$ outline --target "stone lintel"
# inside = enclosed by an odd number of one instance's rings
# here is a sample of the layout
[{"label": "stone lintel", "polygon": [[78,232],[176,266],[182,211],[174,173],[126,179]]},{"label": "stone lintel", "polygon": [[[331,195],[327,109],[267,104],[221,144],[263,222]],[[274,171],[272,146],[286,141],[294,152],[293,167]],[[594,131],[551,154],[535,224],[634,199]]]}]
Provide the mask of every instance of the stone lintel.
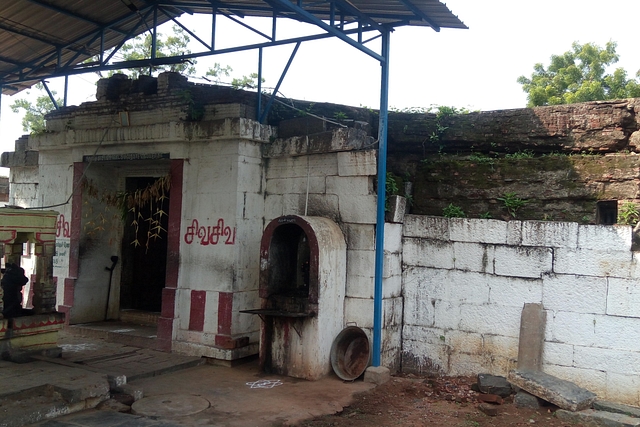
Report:
[{"label": "stone lintel", "polygon": [[532,371],[510,371],[508,380],[514,385],[563,409],[571,411],[579,411],[590,407],[597,397],[595,394],[569,381],[563,380],[548,374],[542,372]]}]

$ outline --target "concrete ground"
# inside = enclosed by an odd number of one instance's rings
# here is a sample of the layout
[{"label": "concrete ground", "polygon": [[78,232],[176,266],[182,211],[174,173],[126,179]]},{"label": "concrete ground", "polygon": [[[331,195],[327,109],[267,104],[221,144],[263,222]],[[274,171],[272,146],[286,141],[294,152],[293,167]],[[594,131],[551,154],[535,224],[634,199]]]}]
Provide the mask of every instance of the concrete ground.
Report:
[{"label": "concrete ground", "polygon": [[[43,360],[23,365],[0,365],[0,383],[9,384],[31,381],[29,390],[33,390],[34,380],[47,386],[34,398],[32,393],[28,399],[21,399],[21,386],[16,386],[13,395],[0,393],[0,410],[18,405],[33,407],[34,399],[44,408],[45,415],[38,423],[21,422],[16,418],[13,423],[0,413],[0,426],[78,427],[85,426],[123,427],[130,426],[152,427],[191,426],[277,426],[293,424],[304,419],[340,411],[352,401],[354,394],[370,389],[374,386],[363,381],[345,382],[333,375],[314,382],[260,373],[255,360],[232,368],[210,364],[200,359],[138,348],[131,345],[112,343],[100,338],[62,334],[60,341],[63,352],[63,359]],[[84,396],[89,407],[97,399],[104,399],[105,380],[111,391],[125,383],[129,390],[142,390],[144,397],[132,404],[129,413],[117,412],[130,409],[120,404],[109,404],[112,400],[101,403],[97,409],[81,409],[80,404],[60,406],[58,390],[65,396]],[[85,389],[68,391],[55,385],[64,385],[72,381],[83,382]],[[15,377],[17,371],[23,372],[22,378]],[[28,371],[36,373],[31,378]],[[72,411],[78,411],[67,415],[61,415]],[[19,407],[14,413],[21,413]]]}]

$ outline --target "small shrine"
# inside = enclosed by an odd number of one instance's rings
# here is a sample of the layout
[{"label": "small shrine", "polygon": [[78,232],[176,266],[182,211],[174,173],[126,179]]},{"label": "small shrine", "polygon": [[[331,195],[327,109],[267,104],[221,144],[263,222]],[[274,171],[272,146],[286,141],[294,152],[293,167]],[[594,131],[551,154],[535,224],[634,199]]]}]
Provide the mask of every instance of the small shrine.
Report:
[{"label": "small shrine", "polygon": [[[53,355],[60,352],[57,342],[58,331],[64,327],[65,315],[56,311],[56,285],[53,275],[53,259],[55,248],[57,212],[48,210],[31,210],[5,207],[0,209],[0,242],[3,256],[2,283],[0,291],[0,355],[3,359],[18,361],[28,360],[28,356],[35,353]],[[22,309],[22,280],[27,280],[20,266],[24,246],[28,242],[33,248],[33,252],[36,257],[35,270],[29,279],[31,282],[33,309]]]}]

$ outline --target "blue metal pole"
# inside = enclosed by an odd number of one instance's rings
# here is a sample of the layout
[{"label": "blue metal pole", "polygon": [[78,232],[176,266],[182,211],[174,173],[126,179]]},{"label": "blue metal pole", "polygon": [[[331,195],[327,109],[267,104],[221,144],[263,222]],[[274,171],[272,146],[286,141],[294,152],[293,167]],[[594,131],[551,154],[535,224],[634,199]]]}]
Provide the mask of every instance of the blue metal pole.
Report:
[{"label": "blue metal pole", "polygon": [[389,86],[389,72],[390,30],[386,29],[382,34],[382,55],[384,59],[381,63],[381,96],[379,116],[379,133],[378,172],[376,236],[375,269],[374,308],[373,351],[372,365],[376,367],[381,365],[381,343],[383,308],[383,288],[384,240],[385,214],[387,159],[388,102]]},{"label": "blue metal pole", "polygon": [[46,91],[49,97],[53,104],[55,109],[57,110],[60,108],[55,98],[55,97],[49,88],[45,80],[41,80],[41,83]]},{"label": "blue metal pole", "polygon": [[257,75],[258,80],[257,85],[257,106],[256,117],[259,121],[262,113],[262,82],[263,60],[263,48],[259,48],[258,71]]},{"label": "blue metal pole", "polygon": [[211,37],[211,51],[215,51],[216,33],[216,27],[217,21],[216,23],[217,12],[218,12],[216,7],[214,6],[212,9],[212,16]]},{"label": "blue metal pole", "polygon": [[301,45],[301,42],[298,42],[295,46],[293,51],[278,82],[275,87],[272,95],[268,101],[266,106],[264,110],[259,117],[259,122],[264,123],[268,115],[282,83],[296,55],[298,50]]},{"label": "blue metal pole", "polygon": [[68,91],[69,81],[69,77],[67,74],[64,79],[64,92],[63,105],[65,108],[68,104]]}]

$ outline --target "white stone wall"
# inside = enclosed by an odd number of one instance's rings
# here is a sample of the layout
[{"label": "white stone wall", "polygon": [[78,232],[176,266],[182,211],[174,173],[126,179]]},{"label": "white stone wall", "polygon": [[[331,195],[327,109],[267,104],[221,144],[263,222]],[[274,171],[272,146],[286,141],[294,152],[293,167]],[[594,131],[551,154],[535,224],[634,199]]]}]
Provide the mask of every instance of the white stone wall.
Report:
[{"label": "white stone wall", "polygon": [[[363,148],[372,146],[372,139],[362,129],[342,128],[307,137],[278,139],[268,146],[263,144],[273,140],[274,129],[247,118],[246,107],[235,104],[209,107],[202,122],[180,121],[182,104],[174,100],[148,111],[129,110],[129,126],[122,126],[110,103],[102,101],[85,105],[83,109],[48,120],[49,132],[30,139],[31,148],[39,152],[40,160],[34,174],[15,169],[15,179],[19,179],[20,190],[12,189],[12,195],[29,206],[64,202],[73,192],[73,164],[88,155],[147,154],[168,153],[171,159],[184,159],[180,240],[180,261],[172,335],[174,349],[182,352],[231,359],[237,351],[219,348],[217,341],[221,336],[257,342],[260,328],[259,317],[238,312],[258,307],[259,249],[264,226],[278,216],[294,214],[329,218],[339,225],[347,243],[347,275],[344,314],[337,317],[344,326],[356,323],[371,336],[373,321],[376,197],[374,185],[377,168],[377,150]],[[105,269],[111,255],[121,255],[122,228],[117,230],[117,236],[89,235],[89,220],[83,203],[80,236],[80,271],[73,290],[72,323],[100,320],[104,317],[108,273]],[[399,369],[402,325],[402,224],[387,224],[385,237],[383,350],[382,364]],[[163,176],[169,170],[167,161],[152,173],[145,169],[155,162],[119,162],[97,161],[87,166],[87,177],[111,192],[123,190],[127,176]],[[64,279],[69,275],[69,253],[56,259],[56,274],[59,278],[58,303],[62,304]],[[114,271],[110,308],[111,317],[117,316],[121,266],[120,262]],[[58,208],[71,227],[71,203]],[[232,318],[218,316],[222,306],[232,308]],[[225,232],[214,238],[207,233],[217,227]]]},{"label": "white stone wall", "polygon": [[588,388],[602,398],[635,405],[640,404],[640,299],[638,255],[631,251],[632,231],[630,226],[579,225],[575,223],[465,219],[419,216],[407,216],[405,222],[403,244],[403,282],[404,290],[403,369],[409,371],[434,370],[455,375],[467,375],[485,372],[503,375],[516,366],[521,311],[525,303],[542,303],[547,315],[543,360],[543,371]]},{"label": "white stone wall", "polygon": [[[181,261],[176,307],[177,323],[176,340],[199,345],[213,345],[218,329],[218,304],[220,292],[233,293],[233,316],[231,334],[235,336],[248,336],[251,342],[259,341],[259,317],[239,313],[238,311],[259,307],[258,288],[259,250],[262,233],[262,214],[264,207],[262,164],[260,142],[235,140],[192,143],[189,149],[188,161],[184,166],[182,224],[180,249]],[[191,291],[206,291],[206,308],[203,331],[190,331]],[[219,225],[223,226],[223,236],[207,238],[207,234],[193,235],[196,224],[203,232]]]},{"label": "white stone wall", "polygon": [[[372,340],[374,301],[375,251],[375,232],[377,197],[374,191],[374,181],[377,170],[376,150],[345,151],[293,156],[283,154],[267,159],[266,172],[265,224],[282,215],[303,215],[327,217],[338,223],[342,230],[347,244],[347,273],[344,315],[344,325],[354,324],[362,328]],[[401,293],[401,248],[402,224],[385,224],[385,252],[382,353],[381,364],[398,370],[401,344],[402,312],[403,304]]]}]

